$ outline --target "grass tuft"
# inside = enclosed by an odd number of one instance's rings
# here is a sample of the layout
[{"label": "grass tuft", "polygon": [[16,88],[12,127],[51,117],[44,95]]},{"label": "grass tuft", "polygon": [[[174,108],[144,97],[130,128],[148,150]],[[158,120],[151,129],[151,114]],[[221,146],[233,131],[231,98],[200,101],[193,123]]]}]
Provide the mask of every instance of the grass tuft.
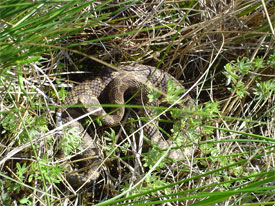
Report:
[{"label": "grass tuft", "polygon": [[[109,1],[35,1],[5,0],[0,3],[0,205],[115,205],[274,205],[274,187],[275,99],[275,69],[274,31],[275,21],[274,2],[267,0],[233,1],[140,1]],[[54,117],[55,112],[71,87],[111,65],[137,63],[154,66],[169,73],[180,81],[196,103],[187,108],[165,107],[153,108],[156,114],[166,113],[159,116],[160,130],[168,138],[175,142],[175,147],[183,150],[186,155],[185,160],[173,161],[165,157],[165,152],[153,145],[141,152],[143,144],[142,128],[138,133],[136,128],[149,121],[149,117],[138,117],[134,110],[144,106],[128,104],[132,114],[118,127],[106,128],[97,120],[84,122],[88,132],[93,132],[97,144],[101,145],[101,154],[106,157],[101,163],[100,178],[89,187],[78,190],[67,185],[64,176],[66,166],[80,149],[80,140],[75,137],[74,132],[70,130],[61,143],[67,152],[64,158],[56,159],[56,146],[59,133]],[[182,91],[178,91],[171,83],[165,100],[171,104],[179,100]],[[152,90],[148,97],[152,101],[159,95]],[[106,108],[114,106],[107,103]]]}]

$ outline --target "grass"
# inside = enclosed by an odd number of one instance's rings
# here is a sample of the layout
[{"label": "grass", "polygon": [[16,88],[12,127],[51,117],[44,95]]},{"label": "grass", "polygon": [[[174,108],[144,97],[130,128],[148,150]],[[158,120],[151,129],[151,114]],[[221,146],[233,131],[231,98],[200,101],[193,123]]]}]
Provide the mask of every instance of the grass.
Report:
[{"label": "grass", "polygon": [[[0,3],[0,129],[1,144],[0,149],[0,204],[5,205],[86,205],[90,204],[105,205],[274,205],[275,174],[274,169],[274,107],[275,76],[274,23],[274,3],[270,1],[156,1],[29,1],[7,0]],[[189,151],[185,159],[178,161],[173,161],[165,157],[165,151],[161,151],[153,145],[148,151],[139,152],[139,138],[147,139],[134,128],[149,121],[147,117],[137,119],[133,112],[133,108],[142,108],[142,105],[127,105],[132,114],[117,128],[107,128],[98,121],[86,121],[97,137],[96,142],[100,145],[103,158],[100,178],[87,188],[78,189],[66,186],[60,189],[59,183],[64,181],[64,165],[77,150],[79,141],[71,132],[66,138],[68,157],[60,160],[55,158],[58,132],[55,122],[54,115],[59,101],[63,101],[71,86],[85,79],[91,73],[96,73],[108,66],[123,64],[127,65],[133,62],[157,67],[168,72],[181,82],[196,103],[192,106],[192,110],[162,107],[156,109],[156,113],[160,114],[166,111],[167,116],[158,116],[162,133],[174,141],[179,148]],[[180,98],[170,84],[167,100],[171,105]],[[152,91],[150,98],[154,99],[156,94]],[[132,137],[122,139],[122,135]]]}]

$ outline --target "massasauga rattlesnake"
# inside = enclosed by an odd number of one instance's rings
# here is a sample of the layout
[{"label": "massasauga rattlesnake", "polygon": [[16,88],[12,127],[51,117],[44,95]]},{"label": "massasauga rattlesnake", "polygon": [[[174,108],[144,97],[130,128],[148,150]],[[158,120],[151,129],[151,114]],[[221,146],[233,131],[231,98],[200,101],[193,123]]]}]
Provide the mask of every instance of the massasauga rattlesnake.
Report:
[{"label": "massasauga rattlesnake", "polygon": [[[148,93],[147,87],[154,88],[162,94],[165,95],[167,92],[168,81],[171,81],[180,88],[183,88],[177,80],[167,73],[156,69],[154,67],[142,65],[136,65],[132,66],[120,66],[117,71],[109,69],[89,80],[88,80],[73,88],[66,98],[64,105],[73,105],[80,104],[84,105],[85,111],[83,113],[83,108],[79,110],[71,108],[62,111],[62,119],[63,125],[73,119],[78,117],[86,112],[91,112],[93,117],[102,117],[101,120],[102,124],[110,127],[118,125],[124,116],[125,107],[117,107],[115,112],[109,114],[100,106],[101,100],[107,101],[107,103],[121,105],[125,104],[124,96],[131,97],[140,89],[140,92],[134,98],[134,102],[139,105],[159,106],[160,100],[149,103],[147,95]],[[84,129],[79,121],[74,121],[69,127],[74,128],[82,135],[83,142],[82,147],[84,149],[79,158],[83,159],[84,165],[89,167],[84,175],[74,174],[67,175],[68,181],[73,185],[79,185],[85,182],[87,179],[94,180],[100,175],[97,169],[98,162],[100,162],[98,156],[98,150],[93,141],[92,137],[84,131]],[[149,124],[144,127],[144,135],[150,139],[152,143],[157,145],[162,149],[168,148],[170,144],[162,138],[162,135],[154,124]],[[183,157],[182,153],[178,150],[173,150],[168,155],[175,160]],[[185,99],[184,105],[193,105],[193,101],[188,95]],[[141,109],[142,111],[138,114],[146,114],[151,116],[153,111]],[[157,125],[157,121],[152,122]]]}]

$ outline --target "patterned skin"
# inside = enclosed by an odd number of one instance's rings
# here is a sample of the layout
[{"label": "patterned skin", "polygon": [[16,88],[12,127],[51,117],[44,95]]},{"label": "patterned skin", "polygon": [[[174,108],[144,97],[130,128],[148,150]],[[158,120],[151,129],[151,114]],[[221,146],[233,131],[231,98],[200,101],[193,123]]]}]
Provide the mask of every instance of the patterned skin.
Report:
[{"label": "patterned skin", "polygon": [[[182,88],[179,82],[168,73],[155,69],[154,67],[142,65],[136,65],[132,66],[120,66],[117,71],[109,69],[89,80],[85,81],[73,88],[66,98],[64,105],[84,105],[84,111],[80,111],[74,108],[70,108],[62,111],[62,123],[64,124],[78,117],[82,114],[90,112],[92,117],[101,117],[100,119],[103,125],[110,127],[118,125],[123,118],[125,111],[125,106],[118,107],[109,115],[100,104],[100,100],[106,101],[110,104],[114,104],[121,105],[125,104],[124,96],[129,95],[134,96],[134,102],[139,105],[152,106],[159,106],[163,99],[160,98],[153,102],[149,102],[147,97],[148,91],[148,87],[158,91],[163,98],[167,92],[168,82],[169,80],[176,84],[178,88]],[[88,180],[96,180],[99,175],[97,168],[99,160],[98,155],[98,150],[95,145],[91,136],[85,132],[80,122],[76,121],[69,125],[78,131],[83,141],[82,146],[85,150],[81,153],[80,157],[86,160],[84,165],[90,167],[84,175],[68,175],[67,178],[72,185],[77,186],[82,184]],[[162,135],[158,129],[157,130],[158,121],[153,121],[153,124],[149,124],[144,127],[144,134],[151,140],[152,144],[158,145],[160,149],[167,149],[171,144],[163,139]],[[181,159],[184,157],[180,149],[170,150],[168,156],[173,159]],[[153,115],[153,111],[145,108],[139,110],[138,113],[143,116],[146,114],[152,117]],[[184,101],[183,105],[193,105],[194,103],[191,97],[187,96]],[[141,92],[137,93],[138,89]]]}]

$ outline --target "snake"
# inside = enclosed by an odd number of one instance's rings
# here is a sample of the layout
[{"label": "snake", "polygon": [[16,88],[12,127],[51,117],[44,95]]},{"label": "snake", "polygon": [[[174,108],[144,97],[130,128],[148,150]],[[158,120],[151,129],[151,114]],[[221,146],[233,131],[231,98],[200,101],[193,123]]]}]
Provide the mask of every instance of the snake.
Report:
[{"label": "snake", "polygon": [[[82,160],[84,167],[88,167],[87,171],[82,176],[77,172],[65,176],[71,184],[77,186],[87,182],[96,180],[100,175],[97,167],[100,162],[97,146],[93,142],[93,138],[84,129],[80,121],[72,121],[73,120],[83,114],[88,113],[94,118],[99,118],[103,125],[107,127],[113,127],[119,125],[123,118],[125,113],[125,97],[133,97],[134,102],[139,105],[143,105],[146,107],[139,109],[139,114],[146,114],[152,117],[153,113],[152,109],[145,109],[149,106],[158,107],[162,102],[168,91],[168,82],[171,81],[179,89],[184,87],[173,76],[166,72],[147,65],[136,64],[134,65],[122,65],[117,67],[117,71],[111,68],[102,71],[76,86],[68,93],[63,105],[83,105],[82,109],[71,108],[63,109],[62,114],[62,124],[72,122],[69,127],[75,129],[78,133],[82,141],[81,146],[84,150],[79,156]],[[157,127],[159,121],[153,121],[153,124],[147,124],[144,128],[144,135],[150,139],[152,144],[156,145],[161,149],[167,149],[171,143],[164,140],[162,134]],[[179,159],[184,157],[180,149],[170,150],[168,156],[173,159]],[[162,96],[150,102],[148,97],[149,89],[155,90]],[[103,101],[113,105],[120,105],[110,113],[100,105]],[[186,106],[194,104],[194,102],[190,96],[186,96],[183,103]]]}]

